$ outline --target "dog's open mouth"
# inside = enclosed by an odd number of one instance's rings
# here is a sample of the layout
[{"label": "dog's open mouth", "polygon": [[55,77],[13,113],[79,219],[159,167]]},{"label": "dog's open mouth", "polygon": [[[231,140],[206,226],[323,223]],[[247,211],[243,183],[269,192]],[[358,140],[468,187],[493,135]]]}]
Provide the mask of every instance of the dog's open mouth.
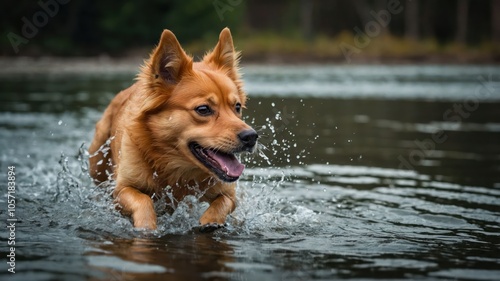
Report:
[{"label": "dog's open mouth", "polygon": [[241,164],[234,154],[220,151],[208,148],[204,148],[198,144],[193,142],[189,144],[189,147],[194,156],[209,169],[219,177],[223,181],[228,182],[232,182],[237,180],[241,175],[245,167],[243,164]]}]

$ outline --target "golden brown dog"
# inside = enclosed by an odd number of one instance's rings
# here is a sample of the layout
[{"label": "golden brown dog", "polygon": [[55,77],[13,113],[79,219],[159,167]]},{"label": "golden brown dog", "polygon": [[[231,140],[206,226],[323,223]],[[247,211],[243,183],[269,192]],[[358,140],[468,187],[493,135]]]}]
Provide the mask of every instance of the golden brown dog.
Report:
[{"label": "golden brown dog", "polygon": [[164,30],[159,43],[143,66],[135,84],[119,93],[112,101],[97,124],[94,139],[90,147],[90,173],[96,183],[107,181],[110,175],[117,182],[113,195],[123,214],[131,216],[135,228],[156,229],[157,219],[152,200],[153,195],[162,194],[163,189],[169,186],[175,199],[179,201],[193,193],[193,186],[204,192],[201,199],[211,204],[199,220],[202,231],[210,231],[220,227],[225,223],[227,215],[235,209],[235,182],[241,175],[244,168],[234,154],[254,151],[258,136],[252,128],[241,120],[246,98],[238,68],[239,54],[235,52],[230,31],[226,28],[221,32],[217,46],[198,63],[184,52],[172,31]]}]

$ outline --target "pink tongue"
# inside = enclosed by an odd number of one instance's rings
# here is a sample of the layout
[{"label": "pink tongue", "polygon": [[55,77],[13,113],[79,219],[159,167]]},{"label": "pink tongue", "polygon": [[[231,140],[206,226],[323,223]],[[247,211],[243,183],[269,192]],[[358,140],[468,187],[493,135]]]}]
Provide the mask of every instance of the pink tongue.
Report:
[{"label": "pink tongue", "polygon": [[238,161],[235,157],[234,155],[231,155],[223,153],[217,153],[211,150],[207,150],[207,154],[216,161],[217,161],[220,166],[222,169],[228,176],[233,177],[237,177],[241,176],[242,173],[245,167],[245,166]]}]

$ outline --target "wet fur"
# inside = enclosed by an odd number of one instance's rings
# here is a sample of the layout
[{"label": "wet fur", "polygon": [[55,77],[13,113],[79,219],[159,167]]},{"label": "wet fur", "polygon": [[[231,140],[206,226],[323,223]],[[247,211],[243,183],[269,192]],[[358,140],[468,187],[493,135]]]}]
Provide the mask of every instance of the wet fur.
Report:
[{"label": "wet fur", "polygon": [[[200,163],[190,151],[187,144],[194,140],[203,146],[216,148],[222,151],[234,151],[238,145],[238,133],[251,128],[241,120],[241,114],[234,111],[234,104],[239,103],[244,107],[246,100],[238,68],[239,55],[234,49],[230,31],[226,28],[221,32],[218,43],[212,51],[207,53],[200,62],[193,62],[193,58],[186,54],[171,31],[164,29],[159,43],[143,66],[135,84],[119,93],[110,103],[96,127],[95,137],[89,149],[90,155],[90,173],[96,183],[107,181],[110,174],[116,183],[113,195],[123,214],[131,217],[136,228],[157,229],[157,219],[151,196],[161,194],[166,186],[170,186],[174,196],[179,201],[193,192],[188,186],[196,186],[205,193],[201,199],[211,204],[199,220],[202,226],[217,227],[225,223],[226,216],[236,208],[235,183],[228,183],[217,179],[212,172]],[[196,115],[194,107],[207,103],[216,108],[216,114],[208,118]],[[107,140],[110,144],[110,151],[99,149],[105,146]]]}]

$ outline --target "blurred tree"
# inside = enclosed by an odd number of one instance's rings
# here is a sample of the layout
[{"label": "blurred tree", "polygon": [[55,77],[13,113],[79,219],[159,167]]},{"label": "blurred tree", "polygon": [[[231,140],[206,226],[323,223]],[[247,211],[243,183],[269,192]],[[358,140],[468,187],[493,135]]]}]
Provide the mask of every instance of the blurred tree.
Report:
[{"label": "blurred tree", "polygon": [[361,21],[363,26],[368,22],[371,20],[369,12],[370,10],[370,6],[366,0],[358,0],[356,1],[352,1],[352,3]]},{"label": "blurred tree", "polygon": [[[113,53],[123,49],[123,46],[134,47],[146,44],[151,44],[156,43],[163,29],[167,27],[166,23],[167,13],[172,7],[171,1],[152,0],[148,1],[142,1],[122,0],[118,6],[115,1],[107,0],[103,0],[95,2],[95,7],[97,15],[97,21],[92,23],[97,26],[93,27],[98,33],[95,43],[102,46],[105,51]],[[83,29],[87,32],[92,32],[91,23]]]},{"label": "blurred tree", "polygon": [[458,0],[457,7],[457,24],[456,41],[461,44],[465,44],[466,42],[467,36],[468,14],[469,3],[468,0]]},{"label": "blurred tree", "polygon": [[419,1],[417,0],[408,0],[404,3],[406,4],[405,11],[405,37],[411,40],[416,41],[419,39]]},{"label": "blurred tree", "polygon": [[434,14],[435,16],[434,9],[434,0],[425,0],[424,2],[424,6],[421,19],[423,28],[423,35],[428,38],[432,38],[435,36],[434,27]]},{"label": "blurred tree", "polygon": [[313,19],[314,1],[312,0],[300,0],[301,2],[300,10],[301,26],[301,31],[304,38],[308,41],[312,40],[313,33],[312,20]]},{"label": "blurred tree", "polygon": [[492,40],[496,43],[500,43],[500,1],[496,0],[497,1],[493,0],[491,2],[491,15],[492,35]]},{"label": "blurred tree", "polygon": [[[372,18],[371,20],[373,20],[373,12],[377,13],[384,10],[387,10],[388,1],[386,0],[375,0],[375,5],[374,3],[375,9],[376,10],[370,12],[370,14]],[[383,35],[390,33],[390,28],[391,27],[387,26],[383,28],[381,28],[380,34]],[[391,19],[389,20],[387,24],[391,24],[390,23],[394,15],[391,15]]]},{"label": "blurred tree", "polygon": [[240,20],[243,16],[243,12],[245,7],[245,1],[241,0],[221,0],[218,4],[225,5],[226,11],[222,14],[218,13],[214,5],[215,1],[199,0],[173,0],[169,2],[173,5],[164,16],[164,27],[172,30],[180,40],[184,41],[197,40],[201,38],[216,38],[222,29],[227,26],[237,31],[241,24]]}]

